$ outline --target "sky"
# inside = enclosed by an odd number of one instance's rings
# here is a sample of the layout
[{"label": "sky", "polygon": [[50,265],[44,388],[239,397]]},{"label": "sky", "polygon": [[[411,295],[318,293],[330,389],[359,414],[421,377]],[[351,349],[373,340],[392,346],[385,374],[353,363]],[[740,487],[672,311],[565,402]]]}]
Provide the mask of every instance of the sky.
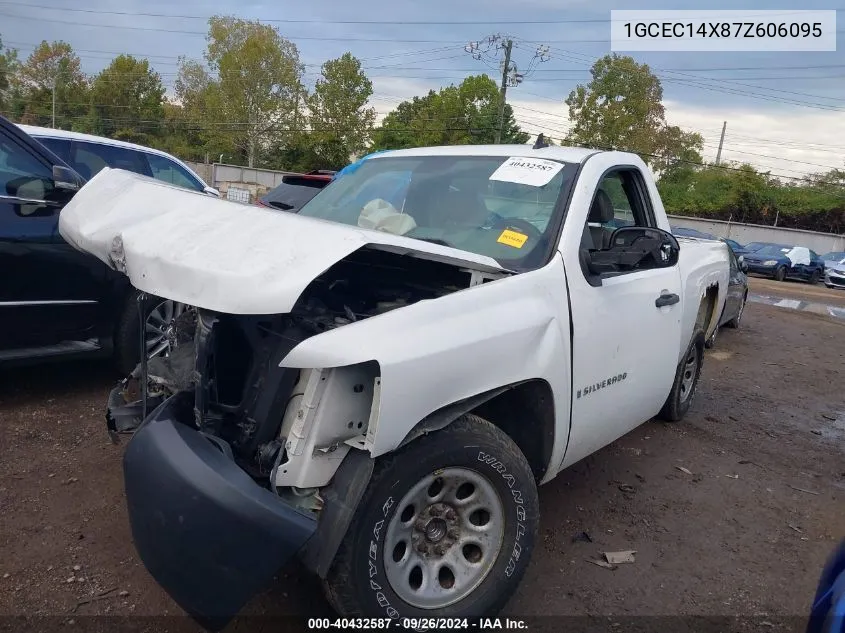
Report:
[{"label": "sky", "polygon": [[[173,4],[159,0],[0,0],[0,35],[5,46],[17,48],[24,59],[41,40],[65,40],[79,53],[85,73],[97,73],[119,52],[148,58],[171,92],[180,56],[202,60],[208,17],[217,13],[269,22],[298,46],[309,86],[318,78],[320,63],[349,51],[360,59],[375,88],[371,102],[381,117],[406,99],[480,73],[501,76],[494,50],[477,59],[464,49],[469,42],[485,42],[490,35],[510,36],[515,42],[513,61],[526,77],[519,86],[508,89],[508,99],[522,128],[534,134],[541,131],[559,140],[569,127],[564,99],[577,84],[589,82],[592,61],[610,52],[610,11],[614,9],[784,9],[837,9],[836,5],[816,0],[770,0],[766,2],[709,1],[697,5],[684,0],[618,1],[606,0],[451,0],[367,0],[363,2],[312,2],[236,0],[183,0]],[[639,63],[647,63],[662,80],[667,121],[704,136],[704,158],[711,161],[716,155],[723,123],[727,121],[722,160],[747,162],[781,176],[795,177],[845,166],[845,25],[838,25],[836,52],[668,52],[630,53]],[[539,45],[548,46],[548,59],[540,62],[535,56]],[[842,23],[845,10],[838,10],[837,19]]]}]

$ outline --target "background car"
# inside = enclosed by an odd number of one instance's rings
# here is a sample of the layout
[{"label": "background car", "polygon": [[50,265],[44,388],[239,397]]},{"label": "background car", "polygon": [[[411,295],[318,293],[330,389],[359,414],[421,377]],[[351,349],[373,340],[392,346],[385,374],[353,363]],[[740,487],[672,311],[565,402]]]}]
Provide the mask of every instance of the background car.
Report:
[{"label": "background car", "polygon": [[281,183],[256,200],[256,204],[285,211],[297,211],[321,190],[332,182],[335,172],[329,171],[314,171],[301,174],[292,174],[283,176]]},{"label": "background car", "polygon": [[729,249],[730,272],[728,288],[725,305],[719,319],[717,326],[706,344],[707,347],[713,347],[720,327],[725,326],[732,328],[738,328],[746,305],[748,293],[748,279],[747,274],[748,266],[744,260],[744,256],[737,256],[732,249]]},{"label": "background car", "polygon": [[671,227],[672,233],[677,236],[698,238],[699,239],[706,239],[725,242],[737,257],[743,255],[747,252],[745,247],[734,240],[719,237],[712,234],[684,227]]},{"label": "background car", "polygon": [[845,264],[845,251],[833,251],[821,255],[821,260],[825,263],[825,267],[835,266],[841,264]]},{"label": "background car", "polygon": [[56,129],[24,125],[18,125],[22,130],[40,142],[88,181],[105,166],[122,169],[148,176],[172,184],[219,197],[221,193],[209,186],[192,170],[184,163],[175,157],[163,151],[126,142],[102,137]]},{"label": "background car", "polygon": [[825,264],[825,269],[824,284],[829,288],[845,288],[845,252],[830,252],[820,256]]},{"label": "background car", "polygon": [[[822,277],[825,269],[823,260],[811,249],[791,245],[775,244],[768,244],[746,254],[744,260],[748,266],[749,272],[767,276],[782,282],[786,278],[799,279],[815,285]],[[807,261],[800,261],[802,255],[806,256]],[[792,259],[787,255],[792,253]]]},{"label": "background car", "polygon": [[[111,354],[118,371],[124,375],[132,371],[141,359],[139,303],[140,293],[131,286],[125,276],[113,270],[94,256],[81,252],[63,240],[58,231],[59,213],[87,181],[51,151],[4,118],[0,116],[0,268],[4,272],[0,288],[0,363],[28,361],[58,356]],[[184,310],[180,304],[144,295],[140,305],[145,325],[148,356],[168,353],[174,320]]]}]

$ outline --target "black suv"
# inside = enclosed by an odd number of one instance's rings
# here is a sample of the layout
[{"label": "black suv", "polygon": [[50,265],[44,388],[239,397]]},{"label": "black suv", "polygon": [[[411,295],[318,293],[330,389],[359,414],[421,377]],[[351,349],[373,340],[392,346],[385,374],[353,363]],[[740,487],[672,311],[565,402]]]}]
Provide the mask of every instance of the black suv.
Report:
[{"label": "black suv", "polygon": [[86,181],[52,152],[4,118],[0,119],[0,275],[0,365],[10,362],[73,354],[112,354],[118,371],[128,375],[140,361],[140,306],[146,325],[146,345],[150,356],[166,352],[168,348],[168,328],[172,320],[183,309],[180,305],[154,297],[141,296],[129,283],[125,276],[114,271],[94,256],[80,252],[64,241],[58,231],[59,213]]}]

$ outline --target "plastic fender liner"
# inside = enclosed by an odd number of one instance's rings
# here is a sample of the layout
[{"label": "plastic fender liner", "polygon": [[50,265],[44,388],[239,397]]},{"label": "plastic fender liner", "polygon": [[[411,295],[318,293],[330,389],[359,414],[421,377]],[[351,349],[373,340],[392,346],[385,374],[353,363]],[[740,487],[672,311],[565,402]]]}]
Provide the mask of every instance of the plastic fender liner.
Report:
[{"label": "plastic fender liner", "polygon": [[191,411],[189,394],[181,393],[172,397],[153,412],[129,442],[124,458],[124,475],[128,510],[133,540],[140,558],[151,575],[184,610],[206,628],[219,629],[226,625],[251,597],[263,589],[283,565],[297,553],[316,530],[317,520],[302,513],[257,484],[216,446],[198,431],[178,421]]}]

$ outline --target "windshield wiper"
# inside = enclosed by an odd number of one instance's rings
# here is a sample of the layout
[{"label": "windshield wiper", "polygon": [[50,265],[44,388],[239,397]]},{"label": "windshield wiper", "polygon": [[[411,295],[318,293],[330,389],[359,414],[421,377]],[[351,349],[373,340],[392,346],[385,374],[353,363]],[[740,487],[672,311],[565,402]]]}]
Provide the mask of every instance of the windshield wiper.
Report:
[{"label": "windshield wiper", "polygon": [[412,239],[417,239],[423,241],[445,246],[452,248],[456,248],[453,245],[444,240],[437,238],[416,237]]},{"label": "windshield wiper", "polygon": [[294,205],[291,205],[283,202],[275,201],[267,201],[267,204],[275,208],[286,211],[294,209]]}]

